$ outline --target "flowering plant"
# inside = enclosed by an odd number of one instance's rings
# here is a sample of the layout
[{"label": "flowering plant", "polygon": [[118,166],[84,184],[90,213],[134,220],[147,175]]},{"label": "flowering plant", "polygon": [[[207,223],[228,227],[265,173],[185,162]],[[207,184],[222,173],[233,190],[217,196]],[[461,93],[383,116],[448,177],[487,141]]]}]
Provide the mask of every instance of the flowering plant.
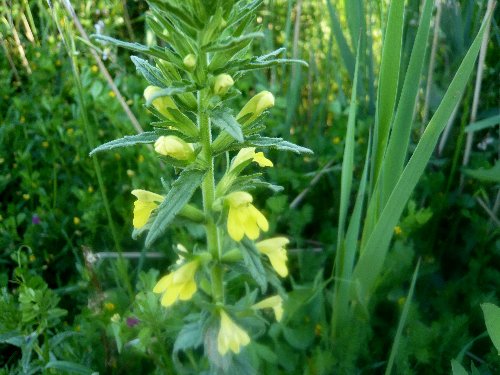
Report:
[{"label": "flowering plant", "polygon": [[[219,373],[242,373],[250,355],[243,349],[251,346],[252,338],[265,329],[262,310],[273,309],[277,321],[282,319],[284,292],[276,275],[286,277],[288,273],[286,247],[289,241],[286,237],[266,238],[270,223],[255,204],[251,192],[260,187],[278,191],[282,188],[263,181],[261,173],[245,174],[245,170],[253,161],[261,168],[274,166],[263,152],[268,148],[311,154],[310,150],[278,138],[267,137],[260,134],[265,128],[264,115],[274,104],[274,95],[268,91],[263,91],[252,97],[235,116],[228,101],[241,94],[234,86],[246,72],[285,63],[306,64],[301,61],[278,58],[284,48],[259,57],[248,57],[252,41],[264,35],[251,29],[260,1],[213,0],[209,1],[194,0],[181,3],[152,1],[148,23],[158,38],[166,42],[165,46],[145,46],[98,35],[96,39],[149,55],[151,62],[132,55],[136,68],[149,83],[144,92],[146,106],[157,118],[152,131],[111,141],[94,149],[91,154],[120,147],[154,143],[154,149],[160,158],[181,172],[166,194],[139,189],[131,191],[137,199],[134,205],[134,236],[147,232],[146,246],[150,248],[178,216],[205,227],[206,243],[194,249],[183,249],[171,271],[158,281],[153,291],[161,296],[161,304],[167,308],[177,303],[191,302],[190,313],[174,344],[174,351],[202,347],[211,372]],[[241,275],[247,280],[245,295],[230,287]],[[199,187],[202,194],[202,205],[198,207],[193,195]],[[217,168],[225,156],[227,161],[223,171]],[[275,291],[269,294],[269,284]],[[187,366],[177,361],[180,367]]]}]

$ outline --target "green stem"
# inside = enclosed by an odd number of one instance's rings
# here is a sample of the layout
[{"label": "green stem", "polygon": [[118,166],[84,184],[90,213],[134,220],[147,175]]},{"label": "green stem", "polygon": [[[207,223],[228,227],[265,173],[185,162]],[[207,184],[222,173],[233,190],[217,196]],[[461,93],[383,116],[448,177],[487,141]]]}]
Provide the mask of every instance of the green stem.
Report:
[{"label": "green stem", "polygon": [[202,183],[202,187],[203,207],[206,219],[205,230],[206,230],[207,248],[216,263],[212,266],[211,275],[212,293],[215,302],[223,302],[224,294],[222,271],[220,265],[220,261],[222,254],[219,238],[219,233],[213,215],[212,207],[215,199],[214,157],[212,151],[212,142],[211,125],[207,109],[209,89],[205,89],[198,92],[198,117],[202,150],[201,153],[208,166],[208,171]]}]

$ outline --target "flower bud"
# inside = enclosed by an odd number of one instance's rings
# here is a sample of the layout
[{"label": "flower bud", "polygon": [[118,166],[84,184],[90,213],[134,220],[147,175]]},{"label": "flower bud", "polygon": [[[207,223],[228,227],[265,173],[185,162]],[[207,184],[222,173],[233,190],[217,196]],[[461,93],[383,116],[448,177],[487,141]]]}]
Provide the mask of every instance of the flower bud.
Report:
[{"label": "flower bud", "polygon": [[192,145],[187,143],[183,140],[176,136],[160,136],[156,141],[154,145],[155,151],[162,155],[171,157],[180,160],[191,160],[194,156],[194,151]]},{"label": "flower bud", "polygon": [[213,90],[214,94],[220,96],[224,96],[233,85],[234,85],[234,81],[230,75],[223,73],[215,77],[215,81],[214,83]]},{"label": "flower bud", "polygon": [[239,120],[245,116],[250,114],[251,116],[245,120],[245,123],[250,123],[254,121],[258,117],[267,109],[274,106],[274,98],[273,94],[268,91],[263,91],[251,98],[247,103],[241,110],[237,116],[237,120]]},{"label": "flower bud", "polygon": [[191,70],[195,68],[197,60],[195,55],[193,54],[189,54],[184,57],[183,62],[184,66],[188,69]]},{"label": "flower bud", "polygon": [[[164,97],[159,97],[152,100],[152,104],[156,110],[157,110],[169,120],[174,121],[174,117],[169,113],[168,109],[178,109],[178,108],[172,98],[168,96],[162,96]],[[160,87],[154,86],[148,86],[144,91],[144,97],[148,103],[151,97],[158,92],[162,90]]]}]

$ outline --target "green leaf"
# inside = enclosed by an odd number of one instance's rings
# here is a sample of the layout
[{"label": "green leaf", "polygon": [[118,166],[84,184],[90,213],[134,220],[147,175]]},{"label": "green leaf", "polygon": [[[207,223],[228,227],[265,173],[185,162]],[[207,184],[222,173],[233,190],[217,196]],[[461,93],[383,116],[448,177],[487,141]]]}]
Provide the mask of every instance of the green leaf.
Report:
[{"label": "green leaf", "polygon": [[167,83],[163,77],[161,70],[153,66],[147,61],[136,56],[131,56],[132,61],[136,67],[137,71],[141,73],[148,82],[149,84],[154,86],[163,87],[167,86]]},{"label": "green leaf", "polygon": [[248,146],[270,148],[275,149],[283,151],[290,151],[299,154],[313,154],[313,151],[309,149],[292,143],[284,140],[281,138],[264,137],[258,136],[253,136],[255,137],[247,138],[245,144]]},{"label": "green leaf", "polygon": [[486,303],[481,305],[483,312],[485,320],[486,327],[489,335],[499,355],[500,355],[500,307],[490,303]]},{"label": "green leaf", "polygon": [[185,169],[179,176],[177,180],[173,183],[171,188],[164,200],[158,208],[157,215],[152,224],[149,232],[146,238],[146,247],[150,247],[152,243],[160,237],[165,231],[167,227],[183,207],[187,204],[194,192],[200,185],[206,172],[207,171],[195,169]]},{"label": "green leaf", "polygon": [[243,134],[240,124],[238,122],[231,113],[227,110],[219,110],[212,113],[211,118],[213,122],[221,131],[225,131],[233,138],[240,143],[244,141]]},{"label": "green leaf", "polygon": [[395,117],[385,158],[383,163],[382,184],[383,192],[381,206],[384,205],[390,193],[397,181],[403,168],[407,154],[411,128],[419,86],[420,79],[425,61],[426,50],[426,46],[429,33],[432,15],[432,11],[434,2],[431,0],[426,0],[424,4],[423,9],[409,63]]},{"label": "green leaf", "polygon": [[452,375],[469,375],[469,374],[465,368],[457,361],[454,358],[451,362],[452,371]]},{"label": "green leaf", "polygon": [[158,137],[158,133],[157,135],[156,132],[145,132],[137,135],[127,136],[122,138],[111,141],[97,147],[90,152],[89,156],[93,156],[96,153],[113,149],[115,148],[132,146],[138,144],[147,144],[154,143]]},{"label": "green leaf", "polygon": [[204,322],[199,319],[189,323],[184,324],[175,341],[173,351],[175,353],[181,350],[192,348],[196,348],[202,345],[203,341],[203,326]]},{"label": "green leaf", "polygon": [[374,160],[373,171],[374,181],[376,181],[380,172],[383,157],[386,147],[394,111],[397,93],[399,77],[401,58],[404,14],[404,6],[405,2],[400,0],[393,0],[390,4],[386,31],[384,35],[384,40],[382,50],[376,113],[376,122],[374,140],[375,151],[373,153]]},{"label": "green leaf", "polygon": [[476,122],[468,125],[465,129],[466,132],[474,132],[480,130],[481,130],[492,127],[500,123],[500,115],[496,115]]},{"label": "green leaf", "polygon": [[474,67],[486,26],[490,19],[492,12],[488,12],[477,35],[462,62],[440,104],[425,130],[413,154],[401,175],[372,231],[362,249],[360,257],[353,273],[352,296],[359,299],[362,304],[366,306],[382,269],[393,233],[394,228],[398,221],[433,152],[438,140],[463,92]]},{"label": "green leaf", "polygon": [[463,173],[473,178],[483,181],[499,183],[500,181],[500,160],[497,160],[495,164],[492,168],[486,169],[482,168],[478,169],[463,169]]},{"label": "green leaf", "polygon": [[352,82],[354,79],[354,73],[355,59],[353,53],[349,47],[343,32],[342,27],[339,20],[334,7],[333,6],[331,0],[327,0],[327,5],[331,20],[331,27],[339,48],[341,57],[348,72]]},{"label": "green leaf", "polygon": [[96,373],[88,368],[84,366],[74,362],[64,361],[52,360],[45,365],[45,369],[54,369],[73,374],[88,375],[92,375]]},{"label": "green leaf", "polygon": [[206,52],[210,52],[223,51],[235,47],[239,48],[243,48],[247,44],[258,38],[263,38],[264,34],[260,32],[251,33],[236,37],[231,37],[211,43],[202,47]]},{"label": "green leaf", "polygon": [[263,264],[262,265],[260,254],[258,250],[255,246],[253,242],[246,239],[241,241],[242,246],[241,247],[243,258],[244,263],[247,269],[253,278],[261,288],[262,293],[265,293],[267,289],[267,284],[266,273]]},{"label": "green leaf", "polygon": [[103,35],[93,34],[90,38],[108,43],[120,47],[131,50],[135,52],[140,52],[152,56],[158,57],[161,59],[168,59],[168,55],[163,50],[158,47],[148,47],[144,45],[138,43],[134,43],[126,42],[107,36]]},{"label": "green leaf", "polygon": [[386,368],[385,375],[390,375],[392,371],[398,348],[400,344],[401,339],[403,330],[408,316],[409,310],[413,296],[420,265],[420,259],[415,268],[410,287],[403,309],[398,325],[396,333],[391,350],[390,356],[388,362],[388,364]]}]

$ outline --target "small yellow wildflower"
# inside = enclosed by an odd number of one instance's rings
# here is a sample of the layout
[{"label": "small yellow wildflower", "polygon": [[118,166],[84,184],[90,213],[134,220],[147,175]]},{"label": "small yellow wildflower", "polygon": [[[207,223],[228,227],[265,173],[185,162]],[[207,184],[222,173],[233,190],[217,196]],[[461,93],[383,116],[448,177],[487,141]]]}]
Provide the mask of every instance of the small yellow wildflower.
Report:
[{"label": "small yellow wildflower", "polygon": [[227,224],[228,233],[233,240],[240,241],[245,234],[249,239],[254,240],[258,238],[261,230],[265,232],[270,228],[266,217],[252,205],[253,198],[248,192],[238,191],[229,194],[226,196],[226,200],[229,204],[229,210]]},{"label": "small yellow wildflower", "polygon": [[406,301],[406,297],[402,296],[404,297],[400,297],[397,302],[399,306],[403,306],[404,305]]},{"label": "small yellow wildflower", "polygon": [[181,300],[185,301],[191,299],[191,298],[197,290],[197,286],[195,280],[195,274],[200,264],[200,260],[193,260],[183,265],[171,273],[161,278],[153,289],[153,293],[163,293],[161,304],[166,307],[168,307],[175,303],[177,300]]},{"label": "small yellow wildflower", "polygon": [[287,261],[287,255],[285,247],[289,242],[288,238],[282,237],[276,237],[261,241],[255,244],[258,250],[269,258],[272,266],[275,270],[281,277],[285,277],[288,275],[288,271],[286,263]]},{"label": "small yellow wildflower", "polygon": [[143,154],[139,155],[137,160],[138,162],[139,163],[143,163],[145,160],[144,156],[142,155]]},{"label": "small yellow wildflower", "polygon": [[263,91],[251,98],[241,110],[237,116],[237,120],[241,119],[247,115],[251,116],[245,120],[245,123],[250,123],[254,121],[258,117],[267,109],[274,106],[274,98],[273,94],[268,91]]},{"label": "small yellow wildflower", "polygon": [[322,332],[322,325],[318,323],[318,324],[315,325],[315,329],[314,329],[316,337],[317,336],[321,336]]},{"label": "small yellow wildflower", "polygon": [[184,57],[183,62],[184,66],[190,70],[194,69],[196,65],[197,61],[196,56],[193,54],[189,54]]},{"label": "small yellow wildflower", "polygon": [[49,146],[49,142],[47,141],[43,141],[42,143],[42,147],[44,148],[48,148]]},{"label": "small yellow wildflower", "polygon": [[62,64],[60,60],[58,60],[60,59],[56,60],[55,65],[58,67],[62,65],[60,64]]},{"label": "small yellow wildflower", "polygon": [[91,186],[89,186],[87,190],[89,194],[90,193],[93,193],[94,192],[94,188]]},{"label": "small yellow wildflower", "polygon": [[235,323],[230,318],[225,311],[221,310],[220,313],[221,320],[220,327],[217,340],[218,344],[218,352],[222,355],[224,355],[230,350],[237,355],[240,351],[240,348],[249,344],[250,342],[250,338],[246,331],[241,328]]},{"label": "small yellow wildflower", "polygon": [[128,168],[126,172],[128,177],[132,177],[136,174],[135,173],[133,170],[129,169]]},{"label": "small yellow wildflower", "polygon": [[[159,112],[163,115],[169,120],[174,121],[174,117],[170,114],[169,109],[179,109],[171,97],[167,96],[163,96],[161,97],[155,98],[152,102],[153,107]],[[144,92],[144,97],[148,102],[153,95],[162,90],[160,87],[154,86],[148,86]]]},{"label": "small yellow wildflower", "polygon": [[280,295],[276,295],[265,299],[256,304],[255,303],[252,307],[253,309],[257,309],[272,308],[274,312],[275,316],[275,317],[278,322],[281,321],[283,314],[283,309],[282,304],[283,300]]},{"label": "small yellow wildflower", "polygon": [[252,159],[252,161],[258,163],[260,167],[273,167],[273,162],[268,159],[264,156],[263,152],[255,153],[255,147],[249,147],[247,148],[242,148],[238,153],[231,163],[230,171],[234,169],[241,164],[248,160]]},{"label": "small yellow wildflower", "polygon": [[74,226],[75,225],[79,225],[81,221],[80,218],[75,216],[73,219]]},{"label": "small yellow wildflower", "polygon": [[334,137],[332,141],[334,145],[335,144],[336,145],[340,143],[341,141],[340,137],[336,136],[337,137]]},{"label": "small yellow wildflower", "polygon": [[75,331],[80,332],[81,328],[80,324],[79,326],[78,324],[75,328]]},{"label": "small yellow wildflower", "polygon": [[213,91],[215,95],[221,96],[225,95],[234,84],[234,81],[232,77],[228,74],[223,73],[215,77],[214,85],[213,87]]},{"label": "small yellow wildflower", "polygon": [[400,226],[396,226],[395,228],[394,226],[394,231],[395,235],[400,235],[402,234],[402,230]]},{"label": "small yellow wildflower", "polygon": [[26,120],[24,116],[20,116],[20,120],[19,120],[21,124],[25,123]]},{"label": "small yellow wildflower", "polygon": [[30,262],[34,262],[36,259],[36,257],[32,254],[30,254],[29,259]]},{"label": "small yellow wildflower", "polygon": [[116,307],[115,306],[112,302],[106,302],[104,305],[104,309],[107,311],[111,312],[111,311],[115,310]]},{"label": "small yellow wildflower", "polygon": [[155,141],[154,148],[156,152],[162,155],[167,156],[180,160],[189,160],[194,158],[194,150],[192,145],[186,142],[180,138],[176,136],[171,135],[169,136],[161,136]]},{"label": "small yellow wildflower", "polygon": [[116,97],[116,93],[113,91],[111,89],[108,93],[108,95],[109,97],[114,98]]},{"label": "small yellow wildflower", "polygon": [[93,73],[97,73],[99,70],[98,66],[94,65],[92,65],[91,70]]},{"label": "small yellow wildflower", "polygon": [[30,199],[30,195],[26,193],[22,195],[23,199],[26,201],[28,201]]},{"label": "small yellow wildflower", "polygon": [[152,212],[164,199],[164,197],[158,194],[153,193],[146,190],[136,189],[131,192],[137,199],[134,203],[133,220],[133,224],[134,228],[139,229],[143,227],[147,222]]},{"label": "small yellow wildflower", "polygon": [[69,136],[73,135],[74,131],[74,129],[72,128],[68,128],[66,131],[68,135],[71,135]]}]

